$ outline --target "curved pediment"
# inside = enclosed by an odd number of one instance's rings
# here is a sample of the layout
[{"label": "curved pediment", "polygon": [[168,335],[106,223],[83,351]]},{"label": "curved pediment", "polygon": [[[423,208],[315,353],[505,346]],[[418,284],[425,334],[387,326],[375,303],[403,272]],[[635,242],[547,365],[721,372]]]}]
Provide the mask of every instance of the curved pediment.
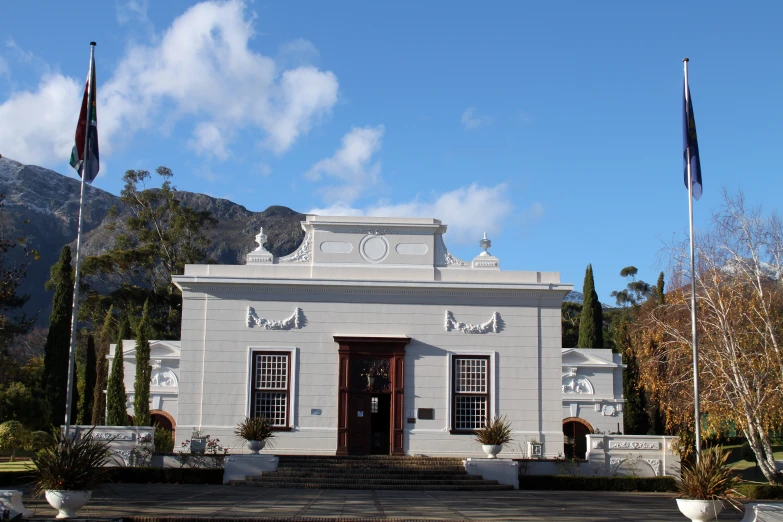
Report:
[{"label": "curved pediment", "polygon": [[563,376],[561,389],[563,394],[593,395],[595,392],[592,382],[586,377],[582,375],[573,375],[569,373],[569,374]]}]

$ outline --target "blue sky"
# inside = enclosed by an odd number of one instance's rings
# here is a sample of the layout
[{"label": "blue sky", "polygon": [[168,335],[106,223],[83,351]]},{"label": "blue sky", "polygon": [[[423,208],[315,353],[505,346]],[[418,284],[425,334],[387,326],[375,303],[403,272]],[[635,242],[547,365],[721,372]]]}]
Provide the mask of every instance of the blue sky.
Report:
[{"label": "blue sky", "polygon": [[769,211],[780,210],[781,168],[774,158],[783,135],[781,3],[769,1],[742,5],[730,2],[440,2],[152,2],[119,0],[87,4],[18,2],[4,4],[0,44],[0,155],[74,175],[67,163],[87,70],[90,40],[96,40],[102,170],[94,185],[118,195],[125,169],[172,167],[177,188],[223,197],[258,211],[277,203],[304,212],[421,215],[440,218],[451,226],[446,243],[457,257],[473,259],[482,231],[487,231],[503,269],[558,271],[580,291],[586,265],[592,262],[600,299],[611,304],[610,291],[624,287],[619,270],[633,263],[650,283],[665,266],[658,254],[664,243],[687,237],[687,192],[682,182],[681,113],[683,57],[690,57],[690,82],[700,142],[705,195],[695,204],[697,228],[706,226],[711,211],[721,203],[721,189],[743,190],[748,201]]}]

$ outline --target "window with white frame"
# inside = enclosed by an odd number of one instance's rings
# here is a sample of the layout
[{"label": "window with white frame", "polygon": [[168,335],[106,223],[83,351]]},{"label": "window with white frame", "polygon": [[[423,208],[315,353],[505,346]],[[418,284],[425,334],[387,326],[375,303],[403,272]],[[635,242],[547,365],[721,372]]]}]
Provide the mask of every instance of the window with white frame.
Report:
[{"label": "window with white frame", "polygon": [[262,416],[268,419],[274,427],[288,427],[288,414],[290,398],[290,352],[261,352],[257,351],[252,354],[252,378],[251,417],[258,417]]},{"label": "window with white frame", "polygon": [[488,417],[490,401],[489,392],[490,388],[489,371],[489,356],[453,356],[452,380],[453,401],[452,416],[452,429],[456,431],[472,431],[483,427]]}]

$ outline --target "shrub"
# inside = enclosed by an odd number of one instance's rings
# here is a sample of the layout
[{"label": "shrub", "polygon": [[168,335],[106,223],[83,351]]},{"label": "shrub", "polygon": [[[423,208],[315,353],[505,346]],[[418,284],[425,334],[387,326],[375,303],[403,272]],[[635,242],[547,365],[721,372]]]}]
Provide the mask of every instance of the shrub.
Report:
[{"label": "shrub", "polygon": [[519,479],[520,483],[520,489],[537,490],[572,491],[607,491],[670,492],[677,491],[674,477],[592,477],[557,475],[521,475]]},{"label": "shrub", "polygon": [[174,448],[174,441],[172,431],[156,425],[155,430],[154,437],[155,453],[172,453]]},{"label": "shrub", "polygon": [[11,462],[15,461],[15,454],[17,450],[25,448],[29,443],[30,437],[30,433],[19,421],[11,420],[0,424],[0,449],[11,450]]},{"label": "shrub", "polygon": [[53,444],[54,444],[55,440],[52,435],[47,432],[43,431],[36,431],[31,433],[28,448],[35,452],[39,451],[44,448]]},{"label": "shrub", "polygon": [[764,500],[783,500],[783,486],[779,485],[747,483],[743,483],[738,485],[735,489],[741,495],[749,499]]},{"label": "shrub", "polygon": [[512,441],[511,432],[511,423],[507,421],[505,416],[499,418],[495,417],[476,432],[475,440],[483,445],[504,445]]}]

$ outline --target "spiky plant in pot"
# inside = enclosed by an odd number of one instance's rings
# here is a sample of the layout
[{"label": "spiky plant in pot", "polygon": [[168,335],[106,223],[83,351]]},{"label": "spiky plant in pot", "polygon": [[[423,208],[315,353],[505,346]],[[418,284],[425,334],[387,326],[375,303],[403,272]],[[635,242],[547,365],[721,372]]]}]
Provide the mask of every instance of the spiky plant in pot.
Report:
[{"label": "spiky plant in pot", "polygon": [[62,433],[57,433],[54,444],[43,447],[34,458],[36,492],[44,493],[51,506],[60,511],[58,518],[74,517],[76,511],[88,502],[93,490],[100,486],[104,481],[107,473],[105,466],[111,458],[109,447],[107,442],[97,440],[92,437],[92,429],[83,434],[69,437]]},{"label": "spiky plant in pot", "polygon": [[727,496],[730,494],[739,495],[735,488],[741,481],[735,470],[727,466],[729,452],[724,450],[720,445],[702,451],[697,463],[682,463],[681,475],[677,482],[678,506],[683,514],[693,520],[700,520],[700,518],[694,518],[687,512],[691,505],[701,516],[705,509],[711,511],[707,514],[712,519],[722,510],[724,501],[736,509],[741,509],[741,504],[734,498]]},{"label": "spiky plant in pot", "polygon": [[258,417],[247,417],[237,425],[234,431],[238,437],[248,442],[248,447],[252,453],[257,454],[274,436],[273,426],[266,417],[260,416]]},{"label": "spiky plant in pot", "polygon": [[496,458],[497,453],[501,451],[504,446],[513,440],[511,436],[512,430],[510,421],[509,423],[504,415],[503,417],[495,417],[490,421],[486,422],[484,426],[475,432],[475,440],[481,444],[483,449],[489,458]]}]

